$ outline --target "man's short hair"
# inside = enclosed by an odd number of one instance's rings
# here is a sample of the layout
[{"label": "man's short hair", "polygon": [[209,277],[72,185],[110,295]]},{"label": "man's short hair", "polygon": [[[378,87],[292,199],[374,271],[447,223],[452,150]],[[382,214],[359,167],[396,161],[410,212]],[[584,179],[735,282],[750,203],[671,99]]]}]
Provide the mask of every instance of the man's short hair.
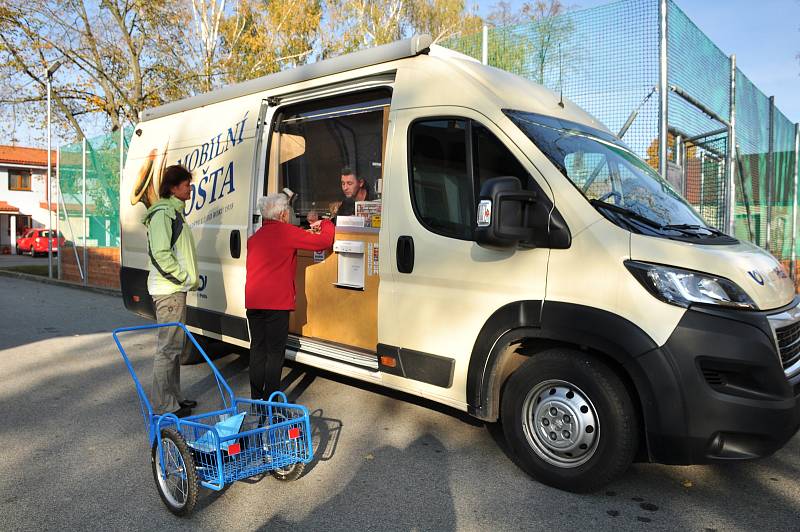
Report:
[{"label": "man's short hair", "polygon": [[274,193],[258,199],[257,204],[258,209],[264,220],[279,220],[282,213],[285,211],[289,210],[289,201],[287,196],[283,193]]},{"label": "man's short hair", "polygon": [[350,166],[346,166],[342,168],[340,175],[344,176],[347,175],[355,175],[355,173]]},{"label": "man's short hair", "polygon": [[159,187],[159,196],[162,198],[168,198],[172,196],[171,188],[185,181],[191,181],[192,175],[188,169],[181,165],[170,165],[164,170]]}]

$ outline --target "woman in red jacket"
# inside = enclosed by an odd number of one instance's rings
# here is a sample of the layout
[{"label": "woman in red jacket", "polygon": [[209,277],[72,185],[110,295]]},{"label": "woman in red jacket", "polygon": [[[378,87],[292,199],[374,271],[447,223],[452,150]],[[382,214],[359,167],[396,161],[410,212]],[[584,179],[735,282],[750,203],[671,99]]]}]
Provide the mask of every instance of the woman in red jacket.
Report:
[{"label": "woman in red jacket", "polygon": [[328,219],[314,224],[314,229],[319,228],[318,234],[306,231],[288,223],[291,211],[286,194],[278,193],[259,198],[258,206],[263,222],[262,227],[248,239],[247,248],[245,297],[246,312],[250,331],[250,369],[251,399],[267,399],[272,392],[279,390],[281,374],[288,334],[289,313],[295,309],[295,275],[298,249],[318,251],[330,248],[334,242],[335,227]]}]

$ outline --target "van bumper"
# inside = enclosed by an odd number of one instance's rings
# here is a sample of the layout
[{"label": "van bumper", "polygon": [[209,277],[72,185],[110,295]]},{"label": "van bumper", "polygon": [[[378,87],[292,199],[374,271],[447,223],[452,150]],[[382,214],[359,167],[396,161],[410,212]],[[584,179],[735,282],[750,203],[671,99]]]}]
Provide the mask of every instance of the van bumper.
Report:
[{"label": "van bumper", "polygon": [[645,377],[652,391],[653,404],[644,405],[646,433],[650,460],[670,464],[697,464],[731,460],[751,459],[770,455],[784,446],[800,429],[800,374],[788,376],[781,363],[768,316],[797,307],[800,299],[796,300],[784,309],[762,313],[699,308],[688,310],[666,344],[631,361],[633,371]]}]

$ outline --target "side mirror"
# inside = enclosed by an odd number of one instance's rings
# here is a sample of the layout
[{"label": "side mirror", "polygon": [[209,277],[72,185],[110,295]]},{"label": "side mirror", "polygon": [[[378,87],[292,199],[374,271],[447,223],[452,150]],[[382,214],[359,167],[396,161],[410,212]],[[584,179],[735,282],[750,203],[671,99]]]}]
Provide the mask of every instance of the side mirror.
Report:
[{"label": "side mirror", "polygon": [[521,242],[535,242],[534,208],[537,200],[536,193],[532,191],[524,190],[519,179],[515,177],[496,177],[486,181],[481,188],[477,212],[477,228],[475,234],[477,244],[495,247],[509,247],[514,246]]}]

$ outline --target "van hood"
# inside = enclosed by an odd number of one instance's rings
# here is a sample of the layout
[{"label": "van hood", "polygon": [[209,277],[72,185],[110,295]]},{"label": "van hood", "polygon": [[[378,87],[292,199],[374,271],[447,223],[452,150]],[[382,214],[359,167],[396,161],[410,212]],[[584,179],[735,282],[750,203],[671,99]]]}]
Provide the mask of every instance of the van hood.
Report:
[{"label": "van hood", "polygon": [[631,234],[631,258],[638,261],[654,263],[702,272],[727,278],[735,283],[751,297],[760,310],[770,310],[790,304],[795,295],[795,286],[785,269],[771,254],[748,242],[740,242],[734,245],[701,245],[635,234]]}]

